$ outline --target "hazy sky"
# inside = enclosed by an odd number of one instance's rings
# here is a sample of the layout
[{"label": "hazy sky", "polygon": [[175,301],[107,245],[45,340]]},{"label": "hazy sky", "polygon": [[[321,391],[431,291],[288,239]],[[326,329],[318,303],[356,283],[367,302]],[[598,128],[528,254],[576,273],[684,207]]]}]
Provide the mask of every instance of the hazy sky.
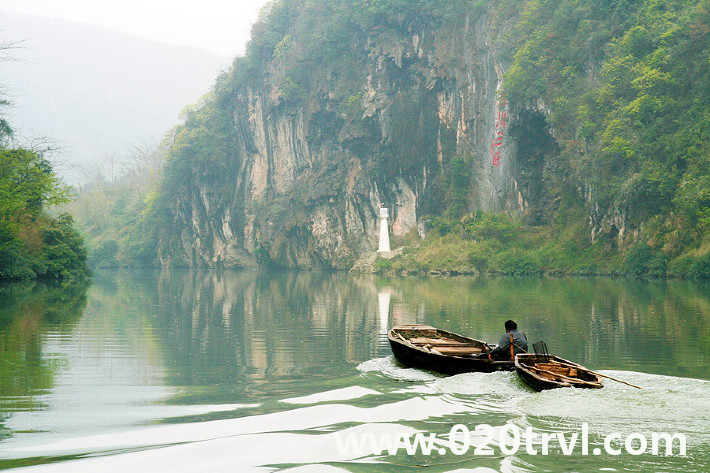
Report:
[{"label": "hazy sky", "polygon": [[251,26],[256,20],[259,10],[268,0],[0,0],[0,10],[28,13],[87,23],[114,29],[133,35],[163,42],[197,47],[230,57],[243,53],[245,44],[248,40]]}]

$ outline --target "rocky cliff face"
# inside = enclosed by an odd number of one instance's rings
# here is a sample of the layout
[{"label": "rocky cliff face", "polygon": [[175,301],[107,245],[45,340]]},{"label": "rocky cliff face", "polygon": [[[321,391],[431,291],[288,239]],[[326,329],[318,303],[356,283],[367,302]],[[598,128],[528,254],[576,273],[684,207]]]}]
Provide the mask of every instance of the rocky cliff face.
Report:
[{"label": "rocky cliff face", "polygon": [[[390,207],[390,232],[396,236],[426,231],[425,219],[439,213],[443,191],[438,177],[453,157],[464,157],[471,167],[468,207],[537,217],[541,207],[555,206],[555,198],[542,172],[554,165],[555,145],[537,108],[512,109],[500,92],[506,66],[505,21],[482,12],[462,12],[456,27],[419,28],[405,25],[370,28],[353,41],[354,71],[348,74],[337,67],[316,69],[304,99],[292,100],[289,95],[289,79],[281,72],[287,59],[273,57],[260,84],[235,84],[219,105],[229,117],[229,157],[216,169],[196,158],[187,178],[170,202],[171,226],[161,237],[159,255],[163,265],[187,265],[193,267],[237,267],[264,264],[301,268],[349,268],[360,255],[376,250],[378,206]],[[348,89],[345,100],[337,97],[344,85]]]}]

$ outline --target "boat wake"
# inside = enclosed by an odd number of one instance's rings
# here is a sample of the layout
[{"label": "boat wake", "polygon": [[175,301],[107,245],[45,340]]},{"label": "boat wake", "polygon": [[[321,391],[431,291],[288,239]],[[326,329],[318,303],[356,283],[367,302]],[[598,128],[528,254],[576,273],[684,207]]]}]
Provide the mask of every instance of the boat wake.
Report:
[{"label": "boat wake", "polygon": [[418,382],[419,381],[431,381],[441,379],[444,375],[432,372],[411,368],[407,368],[399,364],[395,359],[393,355],[387,357],[372,359],[364,362],[357,366],[358,370],[363,373],[367,373],[378,374],[384,377],[402,381]]},{"label": "boat wake", "polygon": [[514,372],[499,371],[491,373],[465,373],[436,380],[432,385],[433,389],[438,392],[445,393],[468,395],[483,395],[492,394],[509,396],[510,395],[519,395],[529,393],[529,391],[518,379]]},{"label": "boat wake", "polygon": [[604,388],[599,390],[587,390],[568,388],[556,389],[530,395],[521,399],[517,406],[519,412],[529,417],[551,421],[588,423],[590,428],[608,432],[615,431],[624,432],[628,429],[673,432],[684,432],[690,438],[708,440],[707,425],[710,425],[710,381],[623,371],[598,371],[604,374],[641,386],[640,390],[604,378]]}]

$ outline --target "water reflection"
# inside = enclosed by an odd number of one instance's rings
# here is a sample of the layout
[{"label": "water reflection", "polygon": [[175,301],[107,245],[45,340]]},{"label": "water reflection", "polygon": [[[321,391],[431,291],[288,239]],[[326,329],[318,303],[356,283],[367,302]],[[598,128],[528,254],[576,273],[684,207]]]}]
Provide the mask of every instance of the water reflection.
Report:
[{"label": "water reflection", "polygon": [[709,360],[708,323],[710,316],[710,292],[707,285],[675,281],[630,281],[603,279],[469,279],[388,279],[332,273],[295,273],[167,271],[145,275],[124,274],[96,282],[104,295],[110,293],[105,284],[116,284],[121,304],[136,302],[159,343],[169,385],[231,385],[229,392],[256,398],[272,387],[258,388],[268,381],[326,377],[362,361],[389,354],[385,331],[396,323],[427,323],[490,341],[499,339],[504,319],[514,318],[532,340],[545,339],[551,351],[600,369],[627,369],[661,374],[708,378],[705,368]]},{"label": "water reflection", "polygon": [[371,279],[350,278],[345,275],[328,273],[293,273],[271,274],[248,272],[217,272],[211,273],[181,272],[165,272],[157,275],[153,321],[163,346],[170,385],[229,385],[228,395],[240,394],[246,397],[258,397],[279,387],[265,382],[282,379],[289,382],[311,376],[325,377],[344,366],[377,356],[377,334],[381,323],[376,312],[376,288]]},{"label": "water reflection", "polygon": [[86,304],[86,292],[88,285],[84,283],[66,285],[26,282],[0,286],[0,439],[9,436],[10,432],[5,425],[8,412],[30,410],[42,408],[42,403],[38,401],[37,395],[52,389],[58,366],[45,356],[42,334],[49,330],[68,330],[78,321]]},{"label": "water reflection", "polygon": [[[633,405],[646,414],[645,424],[663,420],[670,430],[680,425],[702,442],[707,419],[696,416],[691,426],[687,423],[689,399],[707,394],[707,383],[678,376],[708,379],[710,299],[710,285],[684,282],[519,278],[393,279],[337,273],[276,273],[224,271],[125,271],[97,273],[92,288],[33,285],[9,285],[0,289],[0,423],[5,459],[0,458],[0,468],[63,460],[69,455],[107,454],[123,447],[140,450],[171,441],[200,451],[203,439],[218,438],[237,448],[245,448],[234,429],[247,427],[251,436],[281,430],[310,430],[309,435],[287,435],[312,441],[321,433],[354,428],[361,422],[386,422],[394,405],[409,427],[444,432],[454,423],[503,425],[509,420],[546,429],[558,429],[577,413],[580,420],[593,418],[603,430],[635,427],[626,406]],[[585,393],[532,394],[510,373],[463,375],[447,378],[394,364],[385,334],[396,323],[426,323],[489,341],[497,341],[507,318],[515,319],[532,340],[545,339],[552,351],[596,369],[607,369],[647,388],[641,398],[619,386],[607,386],[596,402]],[[264,448],[253,453],[269,460],[273,452]],[[156,448],[151,454],[165,462],[165,453]],[[628,371],[665,375],[656,377]],[[532,462],[547,469],[543,460]],[[607,406],[617,409],[610,417]]]},{"label": "water reflection", "polygon": [[[293,273],[164,271],[99,273],[89,295],[89,306],[79,331],[86,334],[82,350],[90,344],[95,356],[110,356],[110,350],[139,354],[140,362],[126,368],[136,370],[139,365],[155,383],[171,386],[223,386],[225,396],[239,394],[251,400],[279,387],[266,382],[279,380],[292,384],[311,377],[326,378],[367,360],[389,354],[385,331],[396,323],[427,323],[493,342],[501,336],[503,320],[514,318],[532,340],[544,339],[555,353],[600,369],[624,369],[708,379],[705,368],[710,360],[710,286],[679,281],[628,281],[604,279],[474,278],[438,279],[390,279],[334,273]],[[30,394],[51,388],[57,367],[45,356],[48,346],[61,337],[77,337],[77,325],[87,305],[86,287],[29,284],[3,286],[0,313],[0,391],[4,409],[33,408]],[[114,384],[121,369],[113,364]]]}]

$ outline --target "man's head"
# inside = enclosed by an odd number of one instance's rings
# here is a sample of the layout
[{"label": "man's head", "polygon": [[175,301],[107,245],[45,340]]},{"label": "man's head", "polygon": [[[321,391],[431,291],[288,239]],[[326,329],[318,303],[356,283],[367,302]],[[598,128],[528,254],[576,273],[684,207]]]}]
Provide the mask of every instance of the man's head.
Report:
[{"label": "man's head", "polygon": [[505,322],[505,326],[506,332],[509,332],[517,329],[517,323],[512,320],[508,320]]}]

